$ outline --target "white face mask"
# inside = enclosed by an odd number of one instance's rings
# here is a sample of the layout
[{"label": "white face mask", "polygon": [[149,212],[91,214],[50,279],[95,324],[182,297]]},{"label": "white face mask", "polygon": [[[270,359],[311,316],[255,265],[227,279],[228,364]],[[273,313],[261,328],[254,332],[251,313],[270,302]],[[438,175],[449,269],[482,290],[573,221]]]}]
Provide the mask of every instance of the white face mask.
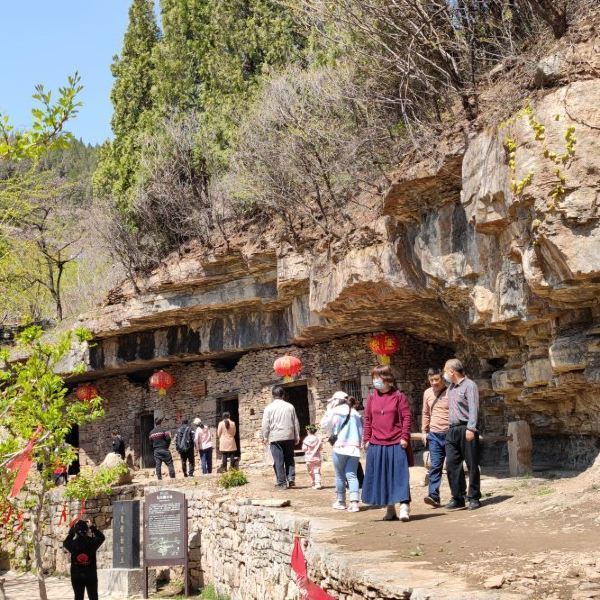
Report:
[{"label": "white face mask", "polygon": [[374,379],[373,381],[373,385],[375,389],[380,390],[384,389],[385,385],[382,379]]},{"label": "white face mask", "polygon": [[452,383],[452,381],[449,376],[448,376],[446,372],[443,373],[443,378],[446,383],[448,384]]}]

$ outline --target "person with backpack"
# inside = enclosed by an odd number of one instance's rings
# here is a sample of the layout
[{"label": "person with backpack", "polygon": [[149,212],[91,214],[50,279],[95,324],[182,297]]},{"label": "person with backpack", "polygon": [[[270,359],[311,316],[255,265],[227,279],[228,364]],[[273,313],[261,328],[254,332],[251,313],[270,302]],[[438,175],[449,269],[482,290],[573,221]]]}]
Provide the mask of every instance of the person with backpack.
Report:
[{"label": "person with backpack", "polygon": [[429,446],[430,460],[430,468],[428,474],[428,494],[424,499],[425,503],[435,508],[440,507],[440,487],[444,462],[446,454],[445,449],[445,442],[448,429],[448,405],[447,390],[440,368],[430,368],[427,373],[430,386],[424,393],[422,411],[422,425],[423,445]]},{"label": "person with backpack", "polygon": [[[176,449],[181,457],[182,469],[184,477],[193,476],[195,468],[194,435],[194,431],[187,418],[184,418],[176,434]],[[188,462],[189,464],[189,474],[188,471]]]},{"label": "person with backpack", "polygon": [[97,551],[105,540],[104,534],[93,525],[91,521],[78,520],[69,530],[68,534],[63,543],[64,548],[71,554],[71,581],[74,593],[74,600],[83,600],[87,589],[88,600],[98,600],[98,585],[96,555]]},{"label": "person with backpack", "polygon": [[155,420],[155,426],[151,431],[149,435],[149,439],[152,445],[156,471],[157,479],[162,481],[162,463],[164,462],[167,466],[170,478],[175,478],[175,471],[172,456],[169,448],[171,441],[171,436],[169,431],[162,426],[162,418],[158,416]]},{"label": "person with backpack", "polygon": [[[359,512],[359,483],[357,474],[362,444],[363,430],[362,418],[353,406],[349,397],[345,392],[337,391],[328,403],[328,409],[321,422],[322,427],[330,431],[329,441],[332,445],[332,457],[336,480],[336,500],[331,507],[337,510],[347,510],[353,512]],[[346,508],[346,483],[349,489],[350,505]]]}]

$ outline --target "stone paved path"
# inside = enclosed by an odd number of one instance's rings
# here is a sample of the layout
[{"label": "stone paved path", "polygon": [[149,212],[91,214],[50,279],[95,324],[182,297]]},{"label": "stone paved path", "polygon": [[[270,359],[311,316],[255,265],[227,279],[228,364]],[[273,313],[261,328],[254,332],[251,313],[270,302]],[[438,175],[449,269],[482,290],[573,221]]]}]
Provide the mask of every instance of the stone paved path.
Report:
[{"label": "stone paved path", "polygon": [[[18,573],[8,572],[2,576],[5,580],[5,591],[7,596],[7,600],[33,600],[39,598],[39,594],[37,581],[34,575],[27,573],[22,574]],[[69,579],[52,577],[47,579],[47,587],[49,600],[70,600],[73,596],[72,588]]]}]

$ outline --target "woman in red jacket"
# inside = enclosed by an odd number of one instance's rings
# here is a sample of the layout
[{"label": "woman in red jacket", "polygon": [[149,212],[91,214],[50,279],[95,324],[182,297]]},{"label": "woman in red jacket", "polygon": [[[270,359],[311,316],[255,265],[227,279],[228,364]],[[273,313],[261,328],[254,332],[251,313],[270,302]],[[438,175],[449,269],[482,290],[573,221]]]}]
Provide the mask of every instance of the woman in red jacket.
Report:
[{"label": "woman in red jacket", "polygon": [[[411,417],[410,407],[406,396],[397,389],[394,376],[389,366],[378,366],[373,369],[371,373],[375,390],[369,395],[364,412],[364,443],[368,444],[365,474],[363,485],[362,499],[364,503],[379,506],[386,506],[387,510],[383,520],[397,520],[408,521],[410,517],[409,508],[410,501],[409,466],[414,464],[410,443]],[[400,518],[396,512],[395,503],[400,503]]]}]

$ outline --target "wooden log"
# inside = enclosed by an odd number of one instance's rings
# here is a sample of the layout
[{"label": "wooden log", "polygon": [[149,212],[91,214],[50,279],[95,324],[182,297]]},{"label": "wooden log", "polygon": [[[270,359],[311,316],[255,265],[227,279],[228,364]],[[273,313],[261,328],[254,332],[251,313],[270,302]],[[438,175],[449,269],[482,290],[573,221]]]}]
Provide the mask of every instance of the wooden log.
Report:
[{"label": "wooden log", "polygon": [[532,440],[530,427],[526,421],[522,420],[508,423],[508,430],[509,438],[508,442],[509,462],[509,471],[511,476],[520,476],[532,473]]}]

